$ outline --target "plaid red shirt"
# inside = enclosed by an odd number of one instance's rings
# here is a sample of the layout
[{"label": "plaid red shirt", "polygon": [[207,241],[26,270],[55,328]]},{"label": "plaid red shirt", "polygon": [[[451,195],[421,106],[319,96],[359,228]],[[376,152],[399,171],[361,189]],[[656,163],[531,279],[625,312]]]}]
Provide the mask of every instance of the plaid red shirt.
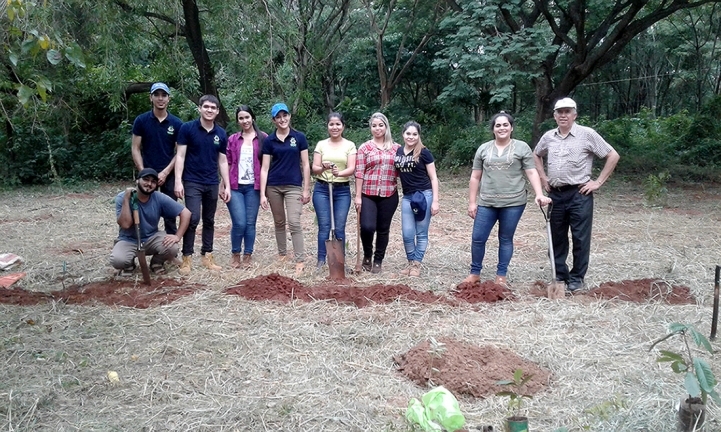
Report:
[{"label": "plaid red shirt", "polygon": [[394,143],[391,150],[385,151],[378,148],[372,140],[370,140],[361,145],[357,152],[355,178],[363,180],[362,194],[373,196],[387,197],[391,196],[396,192],[396,188],[398,173],[394,165],[394,158],[397,151],[400,147],[398,143]]}]

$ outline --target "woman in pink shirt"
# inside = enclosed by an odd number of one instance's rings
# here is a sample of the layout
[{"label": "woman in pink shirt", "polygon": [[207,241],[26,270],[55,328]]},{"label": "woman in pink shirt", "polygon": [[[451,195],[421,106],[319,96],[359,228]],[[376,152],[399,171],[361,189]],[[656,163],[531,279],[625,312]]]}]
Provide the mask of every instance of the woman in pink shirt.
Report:
[{"label": "woman in pink shirt", "polygon": [[[260,184],[261,152],[263,140],[268,135],[258,129],[255,120],[255,116],[251,108],[246,105],[242,105],[236,109],[236,119],[242,130],[229,137],[226,157],[228,161],[231,193],[231,200],[226,203],[231,217],[232,224],[230,236],[232,257],[230,265],[234,268],[251,265],[251,257],[253,252],[256,234],[256,223],[259,210],[260,200],[259,188]],[[244,242],[243,258],[241,261],[241,247]]]}]

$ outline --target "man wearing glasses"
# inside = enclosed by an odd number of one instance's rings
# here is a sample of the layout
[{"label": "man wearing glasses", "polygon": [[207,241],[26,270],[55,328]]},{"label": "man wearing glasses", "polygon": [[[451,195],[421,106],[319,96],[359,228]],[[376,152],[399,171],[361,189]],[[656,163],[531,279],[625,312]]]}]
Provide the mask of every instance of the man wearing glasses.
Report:
[{"label": "man wearing glasses", "polygon": [[[174,189],[175,181],[174,171],[175,161],[175,150],[178,133],[183,123],[179,118],[169,113],[168,108],[170,97],[170,91],[167,85],[161,82],[156,82],[151,86],[150,95],[152,110],[138,116],[133,123],[132,134],[132,157],[138,173],[146,168],[151,168],[158,173],[158,189],[164,194],[176,200]],[[177,231],[176,218],[164,218],[165,231],[169,235],[174,235]]]},{"label": "man wearing glasses", "polygon": [[[214,217],[219,196],[225,202],[230,201],[229,173],[226,155],[227,137],[225,130],[214,123],[219,111],[219,101],[214,95],[203,95],[199,102],[200,118],[181,125],[177,141],[177,151],[175,167],[176,177],[183,180],[175,183],[175,195],[179,198],[185,198],[185,204],[192,214],[189,226],[183,237],[182,255],[183,259],[179,269],[180,275],[187,275],[191,271],[196,229],[202,216],[202,232],[201,265],[211,270],[220,270],[213,257]],[[223,181],[223,190],[219,186],[218,170]]]}]

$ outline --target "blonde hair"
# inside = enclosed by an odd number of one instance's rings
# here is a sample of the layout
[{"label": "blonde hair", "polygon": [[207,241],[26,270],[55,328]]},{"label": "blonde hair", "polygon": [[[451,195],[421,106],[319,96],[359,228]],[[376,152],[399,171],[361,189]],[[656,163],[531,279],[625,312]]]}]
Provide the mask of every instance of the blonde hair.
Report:
[{"label": "blonde hair", "polygon": [[387,151],[392,149],[394,142],[392,138],[390,126],[389,122],[386,116],[379,112],[375,112],[377,113],[372,114],[369,121],[369,126],[370,128],[374,119],[378,119],[382,121],[386,127],[386,131],[385,132],[383,150]]},{"label": "blonde hair", "polygon": [[419,136],[418,138],[418,142],[415,146],[413,150],[413,158],[415,162],[419,161],[420,154],[425,147],[422,143],[421,138],[421,126],[417,122],[413,121],[408,121],[403,127],[403,133],[405,133],[407,129],[411,127],[415,127],[417,131]]}]

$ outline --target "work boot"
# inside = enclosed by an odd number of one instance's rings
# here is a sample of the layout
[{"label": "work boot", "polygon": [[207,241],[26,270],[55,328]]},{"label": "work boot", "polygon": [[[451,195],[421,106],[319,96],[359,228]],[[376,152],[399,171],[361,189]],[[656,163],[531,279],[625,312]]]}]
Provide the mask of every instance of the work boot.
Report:
[{"label": "work boot", "polygon": [[408,276],[410,273],[413,261],[412,260],[408,260],[408,262],[406,265],[400,272],[401,275]]},{"label": "work boot", "polygon": [[299,262],[295,264],[295,276],[301,276],[305,268],[304,263],[300,262]]},{"label": "work boot", "polygon": [[236,268],[236,269],[241,267],[241,254],[239,253],[232,253],[232,255],[230,265],[231,268]]},{"label": "work boot", "polygon": [[469,274],[462,282],[463,283],[479,283],[480,281],[480,275],[473,274]]},{"label": "work boot", "polygon": [[288,258],[288,256],[284,254],[279,254],[277,257],[277,262],[279,263],[283,263],[287,262]]},{"label": "work boot", "polygon": [[208,253],[201,256],[201,265],[211,270],[217,271],[222,269],[222,267],[216,264],[213,257],[212,253]]},{"label": "work boot", "polygon": [[374,274],[380,274],[382,271],[382,262],[380,261],[374,261],[372,266],[371,273]]},{"label": "work boot", "polygon": [[252,254],[245,253],[243,256],[242,266],[246,268],[248,268],[252,266]]},{"label": "work boot", "polygon": [[417,261],[412,261],[410,268],[409,276],[414,277],[419,277],[421,273],[421,262]]},{"label": "work boot", "polygon": [[372,269],[371,257],[365,258],[364,256],[362,264],[362,270],[370,272]]},{"label": "work boot", "polygon": [[508,287],[507,280],[505,276],[496,275],[495,280],[495,284],[500,285],[504,287]]},{"label": "work boot", "polygon": [[186,275],[190,274],[192,265],[192,255],[187,255],[189,256],[183,256],[182,258],[182,262],[178,269],[179,274],[182,275]]},{"label": "work boot", "polygon": [[318,260],[317,263],[315,272],[318,273],[322,272],[323,268],[326,264],[326,261]]}]

